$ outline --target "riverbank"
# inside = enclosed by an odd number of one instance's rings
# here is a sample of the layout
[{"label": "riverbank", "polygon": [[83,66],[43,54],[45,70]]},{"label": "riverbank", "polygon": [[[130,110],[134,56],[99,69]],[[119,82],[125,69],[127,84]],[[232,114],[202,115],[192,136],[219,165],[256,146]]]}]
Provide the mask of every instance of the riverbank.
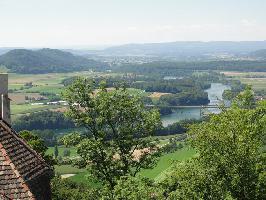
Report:
[{"label": "riverbank", "polygon": [[[162,123],[164,127],[179,121],[191,119],[200,119],[201,117],[201,108],[181,108],[177,109],[173,109],[173,113],[169,114],[170,115],[165,115],[161,117]],[[222,95],[224,91],[225,90],[230,89],[230,86],[220,83],[212,83],[210,88],[206,90],[205,90],[208,94],[209,104],[207,105],[219,105],[220,103],[223,99]],[[219,108],[206,108],[206,111],[212,113],[218,113],[220,112]]]}]

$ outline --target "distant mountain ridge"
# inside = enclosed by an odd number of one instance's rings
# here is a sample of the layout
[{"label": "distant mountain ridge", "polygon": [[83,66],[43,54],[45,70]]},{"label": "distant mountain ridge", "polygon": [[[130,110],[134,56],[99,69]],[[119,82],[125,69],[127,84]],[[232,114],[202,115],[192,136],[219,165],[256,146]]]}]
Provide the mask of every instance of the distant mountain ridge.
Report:
[{"label": "distant mountain ridge", "polygon": [[266,59],[266,49],[261,49],[250,53],[249,55],[254,58],[265,59]]},{"label": "distant mountain ridge", "polygon": [[222,53],[245,54],[261,49],[266,49],[266,41],[244,41],[240,42],[226,41],[221,41],[205,42],[195,41],[187,42],[182,42],[155,43],[133,44],[128,44],[106,48],[106,49],[102,51],[98,51],[98,53],[114,55],[142,55],[165,56],[198,56],[208,54]]},{"label": "distant mountain ridge", "polygon": [[44,49],[36,50],[36,51],[24,49],[15,49],[8,52],[0,56],[0,65],[4,65],[13,72],[22,73],[37,73],[60,72],[66,72],[96,69],[100,70],[107,67],[105,63],[99,62],[94,60],[90,60],[86,58],[79,56],[73,55],[72,53],[66,52],[56,49],[49,49]]}]

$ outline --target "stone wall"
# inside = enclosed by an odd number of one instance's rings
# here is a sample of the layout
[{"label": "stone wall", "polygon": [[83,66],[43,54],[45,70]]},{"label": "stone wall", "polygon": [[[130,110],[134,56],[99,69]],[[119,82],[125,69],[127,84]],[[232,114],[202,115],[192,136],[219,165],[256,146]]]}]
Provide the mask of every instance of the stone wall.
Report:
[{"label": "stone wall", "polygon": [[7,122],[9,124],[11,123],[10,112],[10,101],[8,97],[8,74],[0,74],[0,118]]}]

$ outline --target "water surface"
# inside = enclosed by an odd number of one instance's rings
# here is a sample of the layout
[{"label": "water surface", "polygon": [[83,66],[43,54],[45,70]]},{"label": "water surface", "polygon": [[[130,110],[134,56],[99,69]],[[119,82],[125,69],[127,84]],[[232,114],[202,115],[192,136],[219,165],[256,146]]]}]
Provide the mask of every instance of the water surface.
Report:
[{"label": "water surface", "polygon": [[[165,127],[169,125],[182,120],[191,119],[199,119],[201,118],[200,113],[200,108],[184,108],[180,109],[176,109],[172,111],[174,112],[168,115],[165,115],[161,117],[162,122]],[[212,83],[210,88],[206,90],[204,90],[208,93],[208,97],[210,101],[209,105],[218,105],[222,100],[222,95],[225,89],[230,89],[230,86],[219,83]],[[205,112],[218,113],[221,111],[217,108],[210,108],[205,110],[207,111]]]}]

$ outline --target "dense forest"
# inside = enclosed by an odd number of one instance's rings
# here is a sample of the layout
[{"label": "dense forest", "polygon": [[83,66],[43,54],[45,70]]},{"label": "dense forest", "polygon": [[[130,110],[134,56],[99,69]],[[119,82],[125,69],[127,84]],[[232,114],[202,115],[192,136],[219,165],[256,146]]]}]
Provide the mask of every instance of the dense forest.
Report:
[{"label": "dense forest", "polygon": [[190,91],[187,91],[176,94],[169,94],[161,96],[159,100],[159,104],[164,105],[170,106],[187,105],[205,105],[209,103],[208,96],[207,92],[205,92],[198,90],[194,90]]},{"label": "dense forest", "polygon": [[108,65],[99,61],[91,60],[85,58],[80,56],[76,56],[70,53],[55,49],[41,49],[36,51],[23,49],[16,49],[8,52],[0,56],[0,65],[4,65],[13,72],[20,73],[29,73],[36,74],[40,73],[63,72],[68,72],[86,70],[95,70],[99,71],[107,69]]},{"label": "dense forest", "polygon": [[114,66],[113,69],[116,72],[128,72],[140,74],[159,74],[167,76],[179,76],[186,73],[190,73],[192,69],[193,70],[215,70],[238,71],[257,71],[266,72],[266,61],[252,61],[244,60],[242,61],[212,61],[190,62],[177,62],[161,61],[142,64],[127,64]]},{"label": "dense forest", "polygon": [[28,115],[24,115],[16,119],[13,123],[13,127],[16,131],[27,130],[36,130],[55,129],[64,129],[71,128],[75,127],[74,122],[69,119],[65,117],[63,113],[59,112],[45,111],[42,112],[32,113]]}]

